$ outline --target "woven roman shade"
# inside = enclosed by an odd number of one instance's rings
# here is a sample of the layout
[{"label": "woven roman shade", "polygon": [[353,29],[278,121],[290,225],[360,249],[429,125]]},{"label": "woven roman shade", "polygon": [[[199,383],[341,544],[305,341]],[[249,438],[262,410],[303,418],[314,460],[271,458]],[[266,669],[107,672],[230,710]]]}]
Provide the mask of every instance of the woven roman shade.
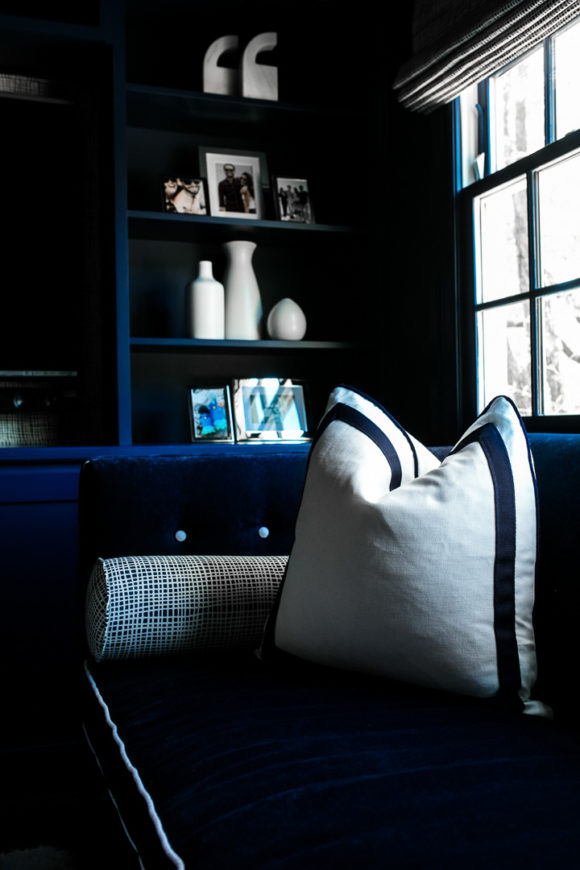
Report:
[{"label": "woven roman shade", "polygon": [[401,68],[394,84],[400,102],[408,108],[420,111],[429,111],[454,99],[464,88],[489,76],[580,15],[580,0],[460,0],[415,0],[413,22],[413,55]]}]

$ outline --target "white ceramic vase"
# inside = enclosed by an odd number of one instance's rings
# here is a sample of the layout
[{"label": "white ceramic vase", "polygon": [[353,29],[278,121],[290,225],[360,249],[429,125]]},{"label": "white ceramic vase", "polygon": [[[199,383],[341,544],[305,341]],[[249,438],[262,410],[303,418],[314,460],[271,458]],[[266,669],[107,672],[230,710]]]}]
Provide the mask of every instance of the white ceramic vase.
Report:
[{"label": "white ceramic vase", "polygon": [[267,320],[267,330],[269,335],[272,339],[285,340],[301,340],[304,336],[307,326],[307,322],[304,313],[298,304],[289,298],[285,297],[278,302],[271,310]]},{"label": "white ceramic vase", "polygon": [[188,285],[189,301],[189,333],[190,337],[201,339],[224,339],[225,329],[225,319],[224,286],[213,277],[212,262],[203,259],[199,264],[199,270],[197,278]]},{"label": "white ceramic vase", "polygon": [[223,247],[226,253],[226,267],[224,276],[225,298],[225,339],[258,340],[261,336],[263,313],[260,291],[252,263],[252,257],[257,245],[249,241],[238,240],[225,243]]}]

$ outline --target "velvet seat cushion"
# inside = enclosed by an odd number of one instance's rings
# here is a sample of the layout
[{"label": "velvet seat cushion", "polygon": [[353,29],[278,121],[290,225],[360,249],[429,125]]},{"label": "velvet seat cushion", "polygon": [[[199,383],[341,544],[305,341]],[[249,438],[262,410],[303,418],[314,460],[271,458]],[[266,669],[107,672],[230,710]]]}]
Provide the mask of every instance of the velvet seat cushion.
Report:
[{"label": "velvet seat cushion", "polygon": [[580,851],[580,743],[547,720],[513,714],[476,700],[311,666],[280,672],[247,655],[202,661],[196,658],[90,664],[86,728],[125,821],[145,857],[145,867],[194,867],[198,870],[298,870],[359,867],[512,870],[515,866],[577,868]]}]

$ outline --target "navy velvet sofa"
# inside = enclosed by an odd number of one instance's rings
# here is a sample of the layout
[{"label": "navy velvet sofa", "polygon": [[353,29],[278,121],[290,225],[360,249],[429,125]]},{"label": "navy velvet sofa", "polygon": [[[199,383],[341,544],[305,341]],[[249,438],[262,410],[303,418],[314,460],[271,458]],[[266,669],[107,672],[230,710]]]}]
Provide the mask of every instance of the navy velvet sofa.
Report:
[{"label": "navy velvet sofa", "polygon": [[[575,712],[580,592],[580,435],[531,434],[530,439],[538,480],[541,528],[535,614],[540,695],[555,711],[552,720],[512,712],[476,700],[310,665],[282,668],[259,660],[253,647],[96,662],[86,656],[85,732],[143,867],[231,868],[286,870],[293,868],[580,868],[580,733]],[[287,445],[278,449],[240,446],[218,451],[203,447],[196,455],[94,458],[81,470],[80,517],[83,578],[87,578],[96,560],[133,555],[235,554],[261,556],[289,554],[307,466],[308,447]]]}]

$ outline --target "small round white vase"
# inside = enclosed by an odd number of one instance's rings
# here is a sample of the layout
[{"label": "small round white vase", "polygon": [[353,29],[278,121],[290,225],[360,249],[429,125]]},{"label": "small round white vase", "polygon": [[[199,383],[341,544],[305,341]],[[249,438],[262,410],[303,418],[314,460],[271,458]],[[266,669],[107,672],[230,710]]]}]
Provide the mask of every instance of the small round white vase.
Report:
[{"label": "small round white vase", "polygon": [[189,296],[189,335],[194,338],[201,339],[224,339],[225,325],[224,288],[222,284],[214,279],[211,261],[202,260],[199,264],[199,270],[198,277],[190,283],[188,288]]},{"label": "small round white vase", "polygon": [[289,298],[283,298],[273,307],[269,314],[267,321],[267,330],[269,335],[272,339],[285,340],[300,340],[304,337],[307,326],[307,322],[304,313],[298,304]]},{"label": "small round white vase", "polygon": [[244,240],[236,240],[223,244],[227,259],[224,277],[225,297],[225,339],[258,340],[261,336],[263,313],[260,291],[251,260],[257,244]]}]

